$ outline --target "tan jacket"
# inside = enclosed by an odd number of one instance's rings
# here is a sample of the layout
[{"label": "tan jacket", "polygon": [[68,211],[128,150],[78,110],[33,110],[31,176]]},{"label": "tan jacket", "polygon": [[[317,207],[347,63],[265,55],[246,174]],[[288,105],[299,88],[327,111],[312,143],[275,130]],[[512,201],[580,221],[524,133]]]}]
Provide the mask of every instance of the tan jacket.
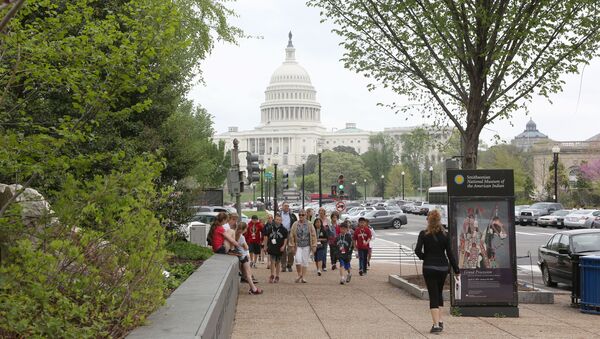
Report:
[{"label": "tan jacket", "polygon": [[[297,246],[297,236],[298,220],[291,226],[290,233],[288,239],[288,245],[292,251],[295,251]],[[310,238],[310,247],[312,252],[316,252],[317,241],[317,237],[315,229],[310,221],[306,221],[309,230]]]}]

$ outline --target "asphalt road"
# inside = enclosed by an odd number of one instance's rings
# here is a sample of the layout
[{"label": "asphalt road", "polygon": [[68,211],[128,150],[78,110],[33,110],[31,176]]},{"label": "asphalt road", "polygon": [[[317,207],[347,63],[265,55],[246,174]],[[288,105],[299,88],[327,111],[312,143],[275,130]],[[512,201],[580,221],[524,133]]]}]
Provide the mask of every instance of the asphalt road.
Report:
[{"label": "asphalt road", "polygon": [[[414,260],[410,255],[415,246],[419,232],[425,228],[426,223],[425,216],[420,216],[407,214],[408,224],[397,230],[392,228],[388,229],[379,229],[375,231],[377,239],[382,240],[374,242],[374,257],[379,257],[383,261],[394,262],[398,262],[398,257],[402,256],[402,262],[409,264]],[[555,228],[548,227],[544,228],[536,226],[516,226],[516,232],[518,279],[529,282],[533,281],[536,286],[543,286],[541,273],[537,264],[537,255],[538,247],[546,243],[555,232],[559,231]],[[545,288],[550,289],[556,292],[568,292],[569,290],[566,286],[560,285],[556,288]],[[387,254],[383,254],[382,246],[388,248]]]}]

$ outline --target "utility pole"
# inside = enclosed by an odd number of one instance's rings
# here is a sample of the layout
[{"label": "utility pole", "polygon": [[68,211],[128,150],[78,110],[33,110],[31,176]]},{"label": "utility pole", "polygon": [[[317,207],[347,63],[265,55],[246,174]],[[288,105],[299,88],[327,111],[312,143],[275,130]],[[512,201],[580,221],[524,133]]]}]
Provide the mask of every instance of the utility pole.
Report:
[{"label": "utility pole", "polygon": [[322,181],[321,162],[321,153],[319,153],[318,156],[318,177],[319,195],[319,207],[322,207]]},{"label": "utility pole", "polygon": [[[238,158],[239,150],[239,142],[237,138],[233,140],[234,147],[232,151],[231,160],[232,171],[240,173],[239,168],[239,156]],[[238,189],[234,190],[235,196],[235,207],[238,215],[241,216],[241,204],[240,202],[241,198],[241,194],[240,190],[243,184],[244,186],[243,178],[239,178],[240,180]]]},{"label": "utility pole", "polygon": [[274,191],[273,195],[274,197],[273,201],[274,205],[274,209],[273,207],[274,214],[277,214],[278,210],[277,199],[277,163],[275,163],[274,166]]},{"label": "utility pole", "polygon": [[261,192],[260,195],[261,198],[264,206],[266,206],[266,202],[265,200],[263,188],[264,182],[264,167],[263,169],[261,165],[260,174],[260,185],[261,183],[260,192]]}]

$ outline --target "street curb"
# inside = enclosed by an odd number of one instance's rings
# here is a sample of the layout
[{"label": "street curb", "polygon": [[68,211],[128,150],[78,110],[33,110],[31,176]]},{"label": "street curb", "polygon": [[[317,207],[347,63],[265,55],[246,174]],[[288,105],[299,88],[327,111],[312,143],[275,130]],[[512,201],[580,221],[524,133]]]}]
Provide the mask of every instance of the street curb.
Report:
[{"label": "street curb", "polygon": [[[554,304],[554,294],[550,291],[540,289],[536,288],[536,291],[519,291],[519,304]],[[423,289],[418,286],[407,281],[397,275],[389,275],[388,282],[394,286],[402,289],[414,296],[422,300],[429,300],[427,289]],[[448,290],[444,290],[443,295],[444,301],[450,301],[450,294]],[[525,283],[523,284],[527,287],[532,287]]]}]

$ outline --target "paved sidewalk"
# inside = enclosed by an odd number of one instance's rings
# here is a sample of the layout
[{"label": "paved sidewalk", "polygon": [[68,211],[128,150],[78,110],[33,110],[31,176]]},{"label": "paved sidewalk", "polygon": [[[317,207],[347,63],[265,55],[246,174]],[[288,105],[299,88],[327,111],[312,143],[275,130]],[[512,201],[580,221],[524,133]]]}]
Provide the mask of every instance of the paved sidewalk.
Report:
[{"label": "paved sidewalk", "polygon": [[[253,271],[259,282],[259,286],[265,290],[264,295],[254,296],[247,294],[247,284],[241,284],[233,333],[233,338],[418,338],[439,336],[430,334],[431,320],[427,301],[420,300],[388,283],[388,274],[398,273],[398,265],[374,264],[368,276],[360,277],[355,269],[351,284],[339,285],[339,271],[329,271],[318,277],[313,266],[309,266],[308,284],[294,284],[295,272],[282,273],[280,284],[268,284],[269,272],[262,263]],[[440,336],[454,338],[600,338],[600,316],[584,314],[569,306],[569,295],[556,295],[554,305],[520,305],[520,318],[478,318],[449,316],[447,306],[443,312],[445,328]],[[414,274],[415,265],[403,265],[403,274]],[[358,264],[357,260],[352,260],[353,267]]]}]

